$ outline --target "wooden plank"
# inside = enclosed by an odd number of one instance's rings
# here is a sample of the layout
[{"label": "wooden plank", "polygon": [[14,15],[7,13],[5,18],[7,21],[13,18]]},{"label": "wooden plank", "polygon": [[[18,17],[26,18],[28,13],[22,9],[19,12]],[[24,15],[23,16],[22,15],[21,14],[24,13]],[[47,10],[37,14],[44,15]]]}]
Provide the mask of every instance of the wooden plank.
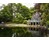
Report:
[{"label": "wooden plank", "polygon": [[0,24],[0,27],[27,27],[38,28],[41,26],[39,25],[33,25],[21,24]]}]

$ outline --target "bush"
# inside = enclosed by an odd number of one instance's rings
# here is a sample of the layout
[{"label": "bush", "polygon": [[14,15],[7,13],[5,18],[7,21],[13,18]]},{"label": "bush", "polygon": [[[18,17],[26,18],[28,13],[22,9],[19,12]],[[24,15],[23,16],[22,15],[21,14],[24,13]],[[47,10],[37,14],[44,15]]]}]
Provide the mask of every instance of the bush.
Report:
[{"label": "bush", "polygon": [[49,26],[49,21],[48,22],[47,20],[46,25]]}]

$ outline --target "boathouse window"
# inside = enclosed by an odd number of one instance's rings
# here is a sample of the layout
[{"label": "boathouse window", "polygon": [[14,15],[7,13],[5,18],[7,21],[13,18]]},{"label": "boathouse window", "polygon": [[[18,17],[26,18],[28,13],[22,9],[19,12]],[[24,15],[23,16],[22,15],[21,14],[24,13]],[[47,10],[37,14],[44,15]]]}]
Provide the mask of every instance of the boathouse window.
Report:
[{"label": "boathouse window", "polygon": [[33,24],[31,21],[31,26]]},{"label": "boathouse window", "polygon": [[35,21],[34,24],[35,26]]},{"label": "boathouse window", "polygon": [[38,21],[37,24],[38,26]]}]

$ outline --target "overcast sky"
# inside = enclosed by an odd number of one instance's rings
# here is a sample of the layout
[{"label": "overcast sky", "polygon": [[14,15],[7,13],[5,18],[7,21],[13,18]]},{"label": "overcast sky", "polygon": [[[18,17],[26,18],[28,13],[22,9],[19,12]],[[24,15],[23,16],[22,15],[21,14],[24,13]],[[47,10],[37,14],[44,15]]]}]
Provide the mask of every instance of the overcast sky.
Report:
[{"label": "overcast sky", "polygon": [[[34,7],[34,3],[20,3],[23,5],[27,6],[28,8],[33,7]],[[2,6],[2,4],[8,5],[7,4],[9,3],[0,3],[0,6]]]},{"label": "overcast sky", "polygon": [[34,4],[32,0],[1,0],[0,2],[0,6],[3,4],[7,5],[9,3],[22,3],[22,5],[24,5],[28,7],[28,8],[33,7],[34,7],[35,2]]},{"label": "overcast sky", "polygon": [[30,8],[30,7],[34,7],[34,3],[46,3],[44,2],[49,3],[49,0],[0,0],[0,6],[3,4],[14,3],[23,3],[21,4],[25,5]]}]

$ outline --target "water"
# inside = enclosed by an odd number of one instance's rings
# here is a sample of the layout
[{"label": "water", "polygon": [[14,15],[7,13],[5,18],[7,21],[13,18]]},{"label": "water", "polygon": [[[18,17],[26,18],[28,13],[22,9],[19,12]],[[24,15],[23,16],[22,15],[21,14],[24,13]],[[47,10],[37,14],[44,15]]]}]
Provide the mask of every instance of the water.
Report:
[{"label": "water", "polygon": [[12,37],[16,37],[16,32],[12,34]]}]

